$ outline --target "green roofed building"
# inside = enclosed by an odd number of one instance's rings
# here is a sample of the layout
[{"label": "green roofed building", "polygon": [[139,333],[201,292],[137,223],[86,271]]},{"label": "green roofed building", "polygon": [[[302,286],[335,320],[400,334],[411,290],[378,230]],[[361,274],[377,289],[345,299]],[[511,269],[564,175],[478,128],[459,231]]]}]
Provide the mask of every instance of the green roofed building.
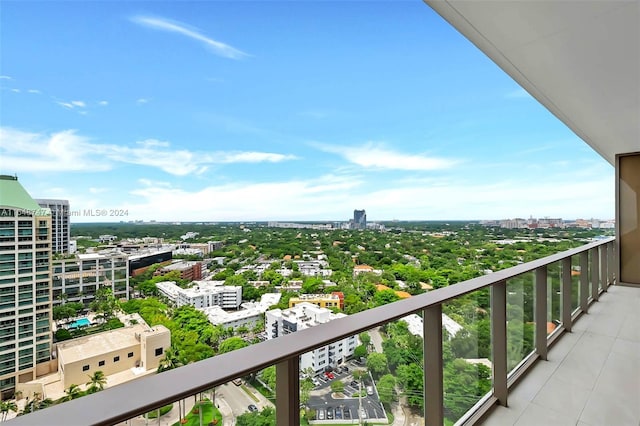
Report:
[{"label": "green roofed building", "polygon": [[16,176],[0,175],[0,398],[5,399],[11,397],[21,384],[51,372],[51,351],[52,339],[50,325],[51,319],[51,213],[49,209],[41,208],[21,185]]}]

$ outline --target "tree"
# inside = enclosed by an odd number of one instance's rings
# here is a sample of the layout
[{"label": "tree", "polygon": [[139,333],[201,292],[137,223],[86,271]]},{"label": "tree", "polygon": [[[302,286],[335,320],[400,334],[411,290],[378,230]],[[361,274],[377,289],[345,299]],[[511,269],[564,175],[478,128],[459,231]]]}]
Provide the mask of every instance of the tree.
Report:
[{"label": "tree", "polygon": [[225,353],[233,351],[248,346],[248,343],[240,337],[232,337],[227,339],[220,343],[219,348],[219,353]]},{"label": "tree", "polygon": [[89,375],[90,381],[85,384],[88,386],[87,393],[95,393],[104,389],[107,383],[107,379],[103,371],[98,370],[91,375]]},{"label": "tree", "polygon": [[378,382],[377,387],[379,397],[380,401],[386,404],[392,403],[395,399],[395,393],[396,379],[392,374],[387,374],[382,376]]},{"label": "tree", "polygon": [[423,398],[424,393],[423,374],[423,368],[415,363],[408,364],[404,364],[399,366],[397,370],[397,377],[399,382],[402,386],[407,397],[407,401],[410,406],[417,408],[422,408],[424,403]]},{"label": "tree", "polygon": [[375,353],[375,352],[368,355],[367,360],[367,367],[374,375],[379,376],[384,373],[388,371],[388,364],[386,355],[383,353]]},{"label": "tree", "polygon": [[354,350],[354,355],[353,353],[354,358],[361,358],[366,356],[368,352],[368,351],[365,345],[358,345]]},{"label": "tree", "polygon": [[342,380],[337,380],[332,382],[331,383],[331,389],[333,392],[340,393],[344,391],[344,386],[345,388],[344,382],[340,381]]},{"label": "tree", "polygon": [[165,351],[163,359],[159,363],[157,370],[158,374],[159,373],[177,368],[184,365],[182,361],[178,355],[178,352],[174,346],[171,346]]},{"label": "tree", "polygon": [[377,306],[381,306],[390,303],[394,302],[400,299],[400,298],[393,289],[387,289],[376,292],[374,296],[374,300]]},{"label": "tree", "polygon": [[276,370],[275,365],[272,365],[262,370],[261,375],[260,373],[261,378],[265,383],[271,390],[275,390],[276,376]]},{"label": "tree", "polygon": [[13,412],[17,412],[18,408],[16,402],[12,400],[8,400],[6,401],[1,401],[0,404],[1,421],[5,421],[7,419],[8,413],[9,411]]},{"label": "tree", "polygon": [[309,400],[311,390],[313,390],[314,386],[313,382],[310,378],[306,378],[300,382],[300,403],[303,404],[307,404]]},{"label": "tree", "polygon": [[61,399],[64,401],[69,401],[73,399],[75,399],[81,396],[82,396],[82,392],[79,386],[75,384],[70,384],[69,388],[65,389],[65,393],[66,395]]},{"label": "tree", "polygon": [[371,341],[371,337],[369,333],[367,332],[363,332],[359,334],[359,337],[360,341],[365,347],[369,345]]},{"label": "tree", "polygon": [[95,313],[102,314],[106,321],[113,316],[115,312],[119,310],[119,303],[113,294],[113,292],[110,287],[104,286],[100,286],[96,292],[94,301],[90,303],[90,307]]},{"label": "tree", "polygon": [[275,414],[275,410],[270,407],[266,407],[261,412],[247,413],[241,415],[236,418],[236,426],[271,426],[276,424]]}]

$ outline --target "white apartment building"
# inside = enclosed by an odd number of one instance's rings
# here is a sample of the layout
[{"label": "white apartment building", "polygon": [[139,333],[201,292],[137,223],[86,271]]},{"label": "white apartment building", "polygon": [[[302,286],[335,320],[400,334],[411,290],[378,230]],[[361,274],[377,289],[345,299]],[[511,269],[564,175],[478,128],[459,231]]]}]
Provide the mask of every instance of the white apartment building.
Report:
[{"label": "white apartment building", "polygon": [[252,329],[257,325],[263,323],[264,313],[272,306],[277,304],[281,297],[281,293],[267,293],[262,295],[259,302],[246,302],[241,305],[242,309],[237,311],[227,312],[218,306],[214,306],[200,309],[207,315],[210,322],[214,325],[219,325],[225,328],[232,328],[236,329],[243,326]]},{"label": "white apartment building", "polygon": [[72,258],[53,260],[52,277],[53,306],[59,305],[65,301],[80,302],[86,305],[92,301],[99,286],[109,286],[112,290],[115,297],[121,299],[129,299],[129,280],[128,255],[116,250],[106,250],[98,252],[83,254],[79,254]]},{"label": "white apartment building", "polygon": [[[265,312],[265,330],[268,340],[335,320],[347,316],[342,313],[333,314],[329,309],[319,307],[311,303],[303,302],[291,308],[283,310],[279,309],[272,310]],[[359,341],[357,335],[354,335],[304,354],[300,356],[300,371],[311,368],[315,374],[319,374],[342,363],[352,355]]]},{"label": "white apartment building", "polygon": [[200,309],[215,306],[219,306],[224,309],[238,309],[242,301],[242,286],[225,286],[223,281],[193,281],[191,287],[187,288],[182,288],[176,285],[174,281],[161,282],[156,284],[157,290],[178,307],[186,305],[190,305]]}]

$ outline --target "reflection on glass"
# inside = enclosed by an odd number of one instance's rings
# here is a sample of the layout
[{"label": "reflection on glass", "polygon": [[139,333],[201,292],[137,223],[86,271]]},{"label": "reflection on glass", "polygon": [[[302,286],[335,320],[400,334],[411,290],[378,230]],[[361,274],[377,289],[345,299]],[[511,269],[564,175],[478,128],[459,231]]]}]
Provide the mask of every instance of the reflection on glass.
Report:
[{"label": "reflection on glass", "polygon": [[534,332],[535,328],[534,317],[534,308],[535,276],[534,272],[528,272],[512,278],[507,281],[507,367],[508,371],[512,371],[534,348]]}]

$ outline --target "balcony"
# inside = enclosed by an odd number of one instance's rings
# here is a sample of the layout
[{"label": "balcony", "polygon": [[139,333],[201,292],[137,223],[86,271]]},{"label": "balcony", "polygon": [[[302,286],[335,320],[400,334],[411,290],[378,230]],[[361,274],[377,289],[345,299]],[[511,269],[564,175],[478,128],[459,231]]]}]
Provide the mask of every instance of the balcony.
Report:
[{"label": "balcony", "polygon": [[[637,320],[639,293],[637,289],[614,286],[615,242],[612,238],[591,243],[581,247],[357,314],[183,367],[107,389],[102,392],[11,420],[11,425],[58,424],[71,417],[80,424],[117,424],[178,400],[192,396],[275,364],[277,373],[275,406],[278,425],[299,425],[299,364],[301,355],[353,335],[384,325],[413,313],[421,313],[423,317],[423,384],[424,422],[430,425],[443,425],[448,398],[458,396],[445,391],[444,377],[447,362],[443,360],[443,308],[460,298],[490,289],[491,369],[491,385],[488,394],[476,397],[469,412],[452,418],[461,424],[473,424],[485,419],[488,424],[504,424],[521,417],[534,420],[550,413],[541,400],[562,410],[567,399],[573,403],[574,414],[580,415],[589,397],[582,391],[580,401],[575,401],[576,393],[559,379],[574,369],[584,381],[601,377],[592,393],[597,403],[614,398],[610,388],[618,388],[630,396],[637,381],[623,374],[614,361],[626,351],[633,351],[633,342],[614,341],[624,326],[625,333],[636,333],[631,320],[623,316],[632,312]],[[509,300],[522,300],[523,310],[531,310],[535,321],[531,322],[533,350],[523,355],[512,353],[513,335],[508,322],[516,323]],[[550,331],[550,318],[558,325]],[[600,398],[603,392],[609,392],[610,398]],[[526,294],[532,296],[531,303],[523,302],[527,300]],[[542,384],[547,390],[535,390]],[[637,360],[630,368],[638,369]],[[579,268],[580,274],[571,273]],[[626,399],[618,399],[620,405]],[[486,417],[497,406],[497,410]],[[448,411],[446,417],[452,419]]]}]

